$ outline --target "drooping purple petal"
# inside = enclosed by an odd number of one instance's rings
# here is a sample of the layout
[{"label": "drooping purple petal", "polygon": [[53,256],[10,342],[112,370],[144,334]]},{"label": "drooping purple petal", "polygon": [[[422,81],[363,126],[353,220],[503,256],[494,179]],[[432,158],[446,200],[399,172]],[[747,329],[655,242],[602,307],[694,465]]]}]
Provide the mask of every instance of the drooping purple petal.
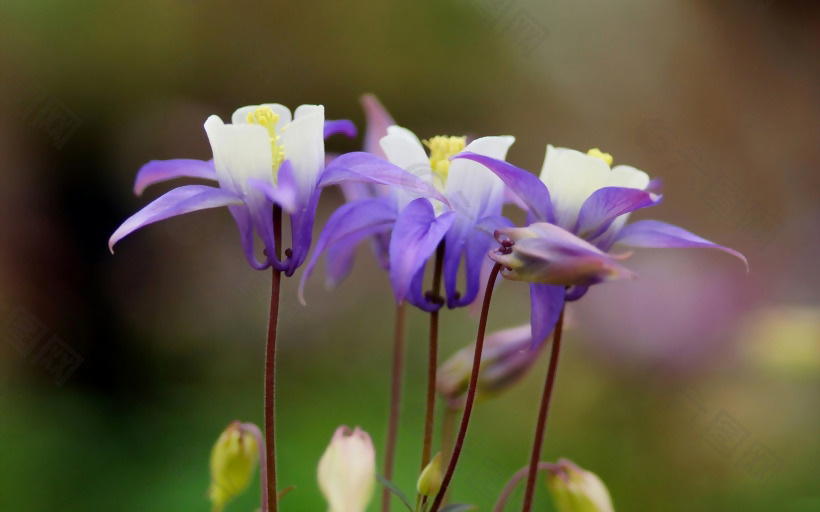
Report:
[{"label": "drooping purple petal", "polygon": [[298,267],[306,260],[312,241],[312,235],[316,212],[321,191],[320,189],[316,189],[310,199],[309,204],[303,207],[298,211],[290,215],[291,235],[291,255],[287,259],[285,273],[286,277],[291,277]]},{"label": "drooping purple petal", "polygon": [[[375,233],[380,233],[391,228],[396,221],[397,213],[394,206],[388,198],[371,198],[347,203],[334,212],[326,223],[320,236],[315,246],[313,254],[303,273],[299,288],[299,300],[304,304],[304,286],[311,275],[322,253],[327,251],[329,259],[332,255],[330,251],[336,251],[335,256],[345,258],[352,253],[358,243]],[[349,269],[349,261],[337,262],[328,262],[328,276],[331,282],[338,282],[346,275]]]},{"label": "drooping purple petal", "polygon": [[281,206],[284,211],[288,213],[295,213],[299,207],[298,202],[298,191],[297,184],[293,175],[293,167],[289,160],[285,160],[281,165],[277,175],[277,184],[275,185],[265,181],[254,179],[249,179],[248,183],[263,193],[271,201]]},{"label": "drooping purple petal", "polygon": [[134,192],[138,197],[150,185],[169,180],[182,177],[201,178],[217,181],[217,177],[213,160],[204,161],[193,159],[173,159],[171,160],[154,160],[142,166],[138,172],[135,181],[134,188]]},{"label": "drooping purple petal", "polygon": [[418,177],[383,159],[365,152],[351,152],[336,158],[325,170],[321,176],[318,186],[321,188],[350,181],[366,182],[400,187],[409,193],[425,197],[436,199],[449,206],[449,201],[431,184]]},{"label": "drooping purple petal", "polygon": [[617,217],[644,207],[656,205],[661,201],[661,197],[639,189],[623,187],[605,187],[595,191],[583,204],[580,210],[575,228],[573,232],[584,239],[591,240],[605,232]]},{"label": "drooping purple petal", "polygon": [[[233,205],[228,206],[240,232],[240,241],[247,260],[251,267],[257,270],[264,270],[274,264],[278,270],[283,270],[280,263],[275,262],[275,258],[269,257],[260,262],[256,257],[254,224],[251,219],[251,215],[247,205],[243,204]],[[264,241],[265,247],[272,245],[273,240]],[[268,254],[276,254],[269,250]]]},{"label": "drooping purple petal", "polygon": [[113,246],[124,237],[149,224],[175,216],[199,210],[223,206],[243,204],[242,200],[234,194],[218,188],[201,185],[189,185],[176,188],[161,196],[127,219],[112,235],[109,240],[109,248],[113,254]]},{"label": "drooping purple petal", "polygon": [[544,184],[537,176],[504,161],[470,152],[462,152],[452,158],[455,159],[464,158],[482,164],[498,176],[505,183],[509,190],[519,196],[529,211],[538,221],[551,222],[555,220],[549,192]]},{"label": "drooping purple petal", "polygon": [[735,256],[745,263],[747,272],[749,268],[747,259],[739,252],[730,248],[713,243],[677,226],[654,220],[644,220],[630,224],[623,228],[615,242],[636,247],[665,248],[712,248],[721,250]]},{"label": "drooping purple petal", "polygon": [[409,203],[401,212],[394,226],[389,248],[390,256],[390,277],[396,300],[400,303],[404,298],[416,273],[423,268],[429,258],[436,249],[454,220],[454,212],[450,211],[444,213],[437,217],[430,201],[424,198],[419,198]]},{"label": "drooping purple petal", "polygon": [[431,301],[425,292],[425,281],[424,283],[425,268],[421,267],[416,273],[411,280],[410,285],[404,299],[414,306],[425,312],[432,312],[440,309],[444,305],[436,301]]},{"label": "drooping purple petal", "polygon": [[[445,238],[445,253],[443,267],[443,275],[448,307],[452,308],[465,306],[472,303],[484,285],[480,280],[482,264],[487,260],[487,252],[498,245],[493,236],[495,230],[514,225],[511,221],[501,216],[491,216],[483,219],[477,225],[472,225],[459,219],[456,223],[448,232]],[[457,290],[459,270],[462,263],[464,267],[465,282],[463,293]]]},{"label": "drooping purple petal", "polygon": [[353,122],[349,120],[327,120],[324,122],[323,135],[324,139],[337,134],[342,134],[348,137],[352,138],[356,136],[357,130]]},{"label": "drooping purple petal", "polygon": [[533,348],[537,347],[544,342],[557,323],[560,313],[564,306],[564,287],[537,283],[532,283],[530,286],[531,308],[531,327]]}]

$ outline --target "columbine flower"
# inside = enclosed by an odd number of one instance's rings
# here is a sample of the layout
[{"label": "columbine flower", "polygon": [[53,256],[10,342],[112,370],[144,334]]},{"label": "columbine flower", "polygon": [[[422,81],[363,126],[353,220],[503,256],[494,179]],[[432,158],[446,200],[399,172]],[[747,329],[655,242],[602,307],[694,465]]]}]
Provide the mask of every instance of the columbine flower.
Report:
[{"label": "columbine flower", "polygon": [[547,484],[553,497],[557,512],[614,512],[614,508],[607,488],[600,478],[596,475],[579,467],[567,459],[562,459],[548,472]]},{"label": "columbine flower", "polygon": [[[540,178],[503,161],[476,154],[462,153],[455,159],[467,159],[483,164],[501,178],[534,222],[554,224],[557,228],[534,224],[528,231],[538,236],[517,236],[526,232],[498,230],[496,236],[502,247],[490,257],[512,268],[505,276],[530,281],[531,292],[533,341],[539,342],[547,336],[556,322],[566,300],[576,300],[585,294],[589,286],[608,278],[626,276],[626,272],[606,255],[615,243],[639,247],[707,247],[720,249],[736,256],[746,263],[746,258],[736,251],[713,243],[676,226],[657,221],[640,221],[627,226],[626,221],[631,211],[660,203],[659,183],[651,181],[646,173],[632,167],[621,165],[610,168],[613,157],[596,149],[591,150],[586,154],[549,145]],[[517,251],[512,237],[527,239]]]},{"label": "columbine flower", "polygon": [[329,512],[364,512],[372,497],[375,485],[375,452],[369,435],[358,427],[351,431],[347,426],[341,426],[335,432],[328,447],[320,459],[317,475],[320,489],[329,505]]},{"label": "columbine flower", "polygon": [[[404,181],[389,189],[389,194],[360,199],[342,206],[331,216],[317,244],[316,250],[303,276],[304,283],[322,252],[327,250],[330,255],[350,254],[358,243],[371,235],[391,232],[388,254],[390,277],[397,303],[405,299],[424,310],[433,311],[442,306],[433,298],[426,297],[422,290],[425,264],[440,244],[444,243],[443,277],[448,307],[466,306],[474,300],[479,288],[479,275],[486,251],[492,246],[491,233],[498,227],[512,225],[501,217],[504,189],[502,181],[481,166],[465,160],[449,161],[451,157],[465,149],[473,153],[502,160],[515,138],[508,136],[478,138],[467,145],[465,137],[438,136],[422,142],[410,130],[391,125],[379,144],[388,160],[363,152],[345,154],[333,161],[328,168],[363,174],[398,169],[404,170],[409,178],[419,179],[430,187],[432,191],[423,191],[411,181]],[[457,276],[462,260],[465,266],[466,288],[463,293],[456,290]],[[425,150],[425,145],[430,149],[429,157]]]},{"label": "columbine flower", "polygon": [[[176,215],[227,205],[239,228],[242,246],[248,261],[253,268],[261,270],[273,266],[290,276],[306,257],[310,246],[313,220],[324,168],[324,137],[337,133],[355,134],[355,129],[349,121],[325,121],[323,105],[301,105],[292,113],[287,107],[277,104],[241,107],[233,113],[231,124],[226,124],[217,116],[209,116],[204,126],[215,158],[209,161],[182,159],[149,162],[139,170],[135,184],[135,193],[139,196],[148,185],[180,177],[202,178],[216,181],[218,186],[188,185],[175,188],[154,201],[125,221],[109,239],[109,249],[126,236],[144,226]],[[291,216],[292,248],[281,261],[275,258],[272,212],[274,202]],[[259,260],[255,250],[255,240],[258,235],[266,251],[264,259]]]}]

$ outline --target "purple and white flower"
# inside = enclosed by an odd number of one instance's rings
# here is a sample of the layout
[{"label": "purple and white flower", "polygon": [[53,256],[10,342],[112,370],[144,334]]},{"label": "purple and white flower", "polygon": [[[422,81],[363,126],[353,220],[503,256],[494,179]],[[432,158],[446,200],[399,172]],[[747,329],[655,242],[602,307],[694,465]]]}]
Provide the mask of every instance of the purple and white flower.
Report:
[{"label": "purple and white flower", "polygon": [[[203,185],[187,185],[176,188],[157,199],[125,221],[110,238],[109,247],[136,230],[151,223],[188,212],[227,205],[239,228],[242,246],[250,265],[259,271],[270,266],[286,271],[295,268],[306,255],[312,221],[311,208],[315,202],[317,181],[324,167],[324,107],[320,105],[302,105],[292,114],[288,108],[278,104],[241,107],[233,113],[231,124],[225,124],[217,115],[209,116],[204,126],[215,157],[209,161],[182,159],[150,162],[141,168],[136,178],[135,193],[140,195],[148,185],[180,177],[195,177],[217,181],[218,187]],[[293,253],[286,261],[275,259],[272,213],[273,202],[279,205],[291,216],[293,227]],[[261,261],[254,250],[256,235],[262,240],[266,255]]]},{"label": "purple and white flower", "polygon": [[[387,184],[400,183],[409,188],[429,192],[427,185],[403,172],[390,169],[371,175],[346,172],[329,172],[325,168],[324,138],[337,133],[355,136],[355,128],[349,120],[325,121],[323,105],[301,105],[293,113],[280,103],[241,107],[232,114],[232,123],[226,124],[217,116],[210,116],[204,125],[215,157],[208,161],[181,159],[150,162],[141,168],[136,178],[135,193],[140,195],[147,186],[179,177],[203,178],[216,181],[218,186],[187,185],[176,188],[163,195],[126,220],[109,239],[110,250],[120,239],[147,225],[179,214],[227,205],[239,229],[242,246],[249,263],[255,269],[262,270],[272,266],[290,276],[306,259],[311,243],[315,213],[321,189],[326,186],[352,181]],[[278,205],[289,217],[291,224],[291,249],[285,250],[283,259],[277,259],[274,240],[273,205]],[[260,260],[255,249],[257,237],[262,241],[265,257]]]},{"label": "purple and white flower", "polygon": [[[397,303],[406,300],[425,311],[434,311],[442,306],[435,298],[425,296],[423,285],[425,265],[440,245],[444,243],[443,276],[447,305],[451,308],[470,304],[475,298],[479,287],[479,274],[487,252],[493,245],[492,234],[496,228],[512,224],[500,215],[504,197],[504,183],[481,165],[465,160],[450,161],[450,157],[464,150],[490,158],[503,160],[514,139],[510,136],[483,137],[466,144],[466,137],[437,136],[422,143],[410,130],[394,125],[387,128],[387,135],[380,140],[380,147],[387,159],[365,152],[348,153],[336,159],[329,165],[328,170],[370,175],[375,173],[404,171],[407,178],[427,184],[429,191],[405,181],[389,188],[387,193],[359,199],[345,204],[332,215],[321,235],[312,258],[305,271],[303,282],[308,278],[319,256],[326,250],[330,256],[350,254],[359,242],[374,235],[390,233],[388,252],[390,278]],[[350,267],[332,263],[330,281],[338,281],[339,274]],[[464,292],[457,290],[457,277],[463,261],[466,280]],[[430,149],[429,157],[425,149],[425,145]]]},{"label": "purple and white flower", "polygon": [[[501,178],[525,210],[532,225],[524,231],[499,229],[495,236],[503,246],[489,256],[511,269],[506,272],[507,277],[530,281],[533,340],[540,343],[553,328],[566,301],[580,299],[591,285],[613,277],[622,277],[630,274],[612,261],[612,256],[607,254],[615,243],[636,247],[703,247],[720,249],[739,258],[748,265],[744,256],[736,251],[713,243],[678,227],[658,221],[646,220],[625,225],[629,214],[635,210],[658,204],[661,200],[659,183],[651,181],[646,173],[633,167],[620,165],[611,168],[612,157],[594,148],[586,154],[574,150],[554,147],[549,145],[540,178],[501,160],[466,152],[456,156],[453,160],[467,159],[484,165]],[[517,240],[523,240],[523,245],[515,248]]]}]

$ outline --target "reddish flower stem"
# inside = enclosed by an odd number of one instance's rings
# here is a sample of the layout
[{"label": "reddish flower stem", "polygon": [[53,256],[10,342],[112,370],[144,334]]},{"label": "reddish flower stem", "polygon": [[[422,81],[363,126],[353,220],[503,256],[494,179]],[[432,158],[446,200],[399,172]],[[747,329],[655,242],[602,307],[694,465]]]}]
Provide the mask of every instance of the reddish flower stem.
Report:
[{"label": "reddish flower stem", "polygon": [[461,423],[451,457],[440,489],[430,509],[431,512],[437,512],[442,503],[451,481],[462,450],[475,398],[482,354],[487,321],[491,299],[496,279],[501,268],[501,264],[494,264],[487,285],[482,307],[479,323],[472,369]]},{"label": "reddish flower stem", "polygon": [[[529,475],[530,467],[527,465],[513,475],[502,491],[496,504],[493,509],[493,512],[503,512],[506,503],[517,485],[524,477]],[[545,462],[539,462],[537,466],[537,471],[542,471],[546,470],[553,471],[558,467],[554,464]]]},{"label": "reddish flower stem", "polygon": [[[438,348],[439,309],[430,313],[427,389],[423,447],[421,465],[421,471],[427,466],[431,458],[435,409]],[[432,286],[432,300],[439,300],[444,252],[444,243],[442,242],[437,247]]]},{"label": "reddish flower stem", "polygon": [[[406,304],[403,302],[396,307],[396,313],[394,335],[394,344],[392,366],[391,393],[389,419],[384,464],[384,476],[388,481],[392,481],[395,449],[400,415],[403,379],[406,313]],[[382,512],[389,512],[392,495],[391,491],[385,486],[382,496]]]},{"label": "reddish flower stem", "polygon": [[538,419],[530,462],[527,482],[522,511],[527,512],[531,510],[535,484],[548,415],[556,375],[561,343],[564,313],[563,308],[554,330],[551,354]]},{"label": "reddish flower stem", "polygon": [[[263,483],[267,488],[267,495],[269,503],[263,503],[263,512],[278,512],[278,506],[276,476],[275,427],[275,381],[276,349],[281,281],[281,271],[273,268],[272,275],[270,310],[267,341],[266,346],[265,373],[265,436],[267,475],[267,481]],[[282,218],[282,210],[277,204],[273,206],[273,221],[275,256],[277,260],[281,260]]]}]

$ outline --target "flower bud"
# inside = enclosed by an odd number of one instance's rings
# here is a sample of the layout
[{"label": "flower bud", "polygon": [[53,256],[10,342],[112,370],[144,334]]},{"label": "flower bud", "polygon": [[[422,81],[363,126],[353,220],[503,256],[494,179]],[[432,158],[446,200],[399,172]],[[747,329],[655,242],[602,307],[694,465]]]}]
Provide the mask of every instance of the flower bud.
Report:
[{"label": "flower bud", "polygon": [[438,452],[423,470],[417,482],[417,489],[420,495],[425,496],[435,496],[439,491],[441,487],[443,479],[441,464],[441,452]]},{"label": "flower bud", "polygon": [[554,469],[549,472],[547,479],[547,484],[553,497],[557,512],[615,512],[607,488],[597,475],[583,469],[566,459],[561,459]]},{"label": "flower bud", "polygon": [[[481,359],[481,369],[478,380],[477,392],[479,400],[503,392],[519,380],[534,364],[541,349],[546,344],[541,344],[532,350],[532,340],[530,323],[521,326],[498,331],[486,337]],[[475,347],[474,343],[459,351],[442,364],[437,373],[437,391],[448,400],[450,405],[457,408],[464,401],[471,373]]]},{"label": "flower bud", "polygon": [[614,262],[630,255],[615,256],[605,253],[588,242],[553,224],[540,222],[532,224],[525,228],[505,228],[495,231],[495,237],[503,245],[498,249],[490,252],[488,257],[505,267],[502,275],[507,279],[554,285],[571,286],[587,286],[611,279],[635,276],[632,272]]},{"label": "flower bud", "polygon": [[246,430],[239,421],[234,421],[222,433],[212,449],[210,462],[211,480],[208,496],[212,503],[214,511],[219,511],[232,499],[246,490],[250,483],[257,465],[259,454],[259,444],[254,435]]},{"label": "flower bud", "polygon": [[358,427],[352,431],[346,426],[340,426],[335,432],[329,445],[319,461],[317,476],[320,489],[329,505],[329,512],[363,512],[371,500],[375,485],[375,453],[370,436]]}]

